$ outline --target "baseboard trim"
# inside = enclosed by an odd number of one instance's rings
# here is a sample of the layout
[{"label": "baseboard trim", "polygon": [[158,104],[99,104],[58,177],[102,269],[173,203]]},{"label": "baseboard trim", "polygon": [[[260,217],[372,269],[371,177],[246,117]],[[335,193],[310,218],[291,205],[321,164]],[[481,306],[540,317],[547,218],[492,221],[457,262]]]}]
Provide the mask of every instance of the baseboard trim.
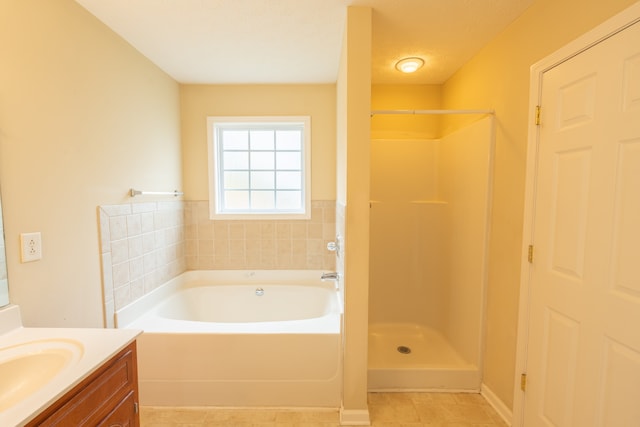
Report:
[{"label": "baseboard trim", "polygon": [[348,410],[341,407],[340,414],[340,425],[348,425],[369,426],[370,424],[369,412],[368,409],[362,410]]},{"label": "baseboard trim", "polygon": [[512,410],[507,407],[490,388],[483,383],[481,386],[481,394],[485,399],[494,409],[507,425],[512,426],[513,416]]}]

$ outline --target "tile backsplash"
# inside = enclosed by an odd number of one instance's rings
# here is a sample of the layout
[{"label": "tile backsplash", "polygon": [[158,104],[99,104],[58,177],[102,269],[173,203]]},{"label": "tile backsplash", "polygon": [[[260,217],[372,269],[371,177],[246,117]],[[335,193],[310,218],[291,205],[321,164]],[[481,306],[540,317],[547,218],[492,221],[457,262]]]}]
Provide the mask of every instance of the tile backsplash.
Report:
[{"label": "tile backsplash", "polygon": [[99,206],[102,273],[106,327],[113,327],[113,314],[117,311],[174,277],[187,270],[231,269],[335,269],[335,255],[326,249],[327,243],[335,239],[335,220],[336,206],[334,201],[312,201],[312,214],[310,220],[209,220],[208,201],[170,201]]},{"label": "tile backsplash", "polygon": [[134,301],[174,277],[186,270],[184,251],[184,202],[180,201],[167,202],[135,203],[117,205],[99,206],[99,215],[103,292],[105,311],[105,326],[113,327],[113,315],[115,311]]},{"label": "tile backsplash", "polygon": [[335,265],[335,255],[326,249],[327,243],[335,239],[335,201],[312,201],[312,214],[310,220],[210,220],[208,201],[188,202],[185,208],[185,247],[187,266],[189,270],[230,269],[333,269]]}]

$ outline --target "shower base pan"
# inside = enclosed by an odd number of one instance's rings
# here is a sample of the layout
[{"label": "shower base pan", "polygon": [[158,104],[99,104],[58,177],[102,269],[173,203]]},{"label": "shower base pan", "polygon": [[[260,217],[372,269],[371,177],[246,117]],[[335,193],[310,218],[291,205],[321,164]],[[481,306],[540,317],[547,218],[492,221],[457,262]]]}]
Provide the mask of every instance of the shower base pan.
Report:
[{"label": "shower base pan", "polygon": [[428,328],[414,324],[386,323],[370,325],[369,344],[368,389],[374,391],[457,391],[480,392],[480,373],[478,367],[465,361],[440,334]]}]

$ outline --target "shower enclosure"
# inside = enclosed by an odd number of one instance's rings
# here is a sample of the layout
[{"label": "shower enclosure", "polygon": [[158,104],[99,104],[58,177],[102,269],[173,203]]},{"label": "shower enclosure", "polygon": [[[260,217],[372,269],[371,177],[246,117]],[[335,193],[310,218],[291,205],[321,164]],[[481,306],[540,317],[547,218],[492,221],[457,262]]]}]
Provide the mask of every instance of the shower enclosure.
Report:
[{"label": "shower enclosure", "polygon": [[437,140],[372,140],[371,151],[370,285],[369,316],[369,359],[368,374],[369,390],[480,390],[481,376],[484,308],[493,144],[493,116],[489,115],[456,132]]}]

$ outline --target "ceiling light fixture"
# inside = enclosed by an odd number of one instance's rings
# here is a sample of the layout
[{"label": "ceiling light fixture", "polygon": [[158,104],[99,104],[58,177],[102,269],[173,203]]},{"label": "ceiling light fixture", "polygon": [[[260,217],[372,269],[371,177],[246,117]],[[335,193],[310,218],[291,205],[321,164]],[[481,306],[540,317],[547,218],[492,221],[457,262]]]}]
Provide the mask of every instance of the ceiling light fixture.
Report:
[{"label": "ceiling light fixture", "polygon": [[401,60],[396,63],[396,69],[404,73],[412,73],[416,71],[421,68],[424,64],[424,60],[420,58],[416,57],[408,57],[410,58],[405,58]]}]

